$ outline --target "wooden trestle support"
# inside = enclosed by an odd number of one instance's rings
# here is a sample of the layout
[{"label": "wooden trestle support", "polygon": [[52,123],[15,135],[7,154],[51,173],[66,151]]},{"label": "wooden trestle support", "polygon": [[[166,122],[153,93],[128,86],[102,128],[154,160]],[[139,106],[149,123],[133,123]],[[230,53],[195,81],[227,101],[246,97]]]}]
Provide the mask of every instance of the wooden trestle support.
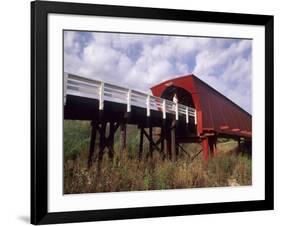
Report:
[{"label": "wooden trestle support", "polygon": [[139,152],[138,156],[140,161],[143,157],[144,137],[148,140],[149,144],[148,154],[144,157],[148,158],[148,157],[152,158],[154,150],[157,150],[161,155],[164,160],[167,156],[170,160],[174,161],[176,158],[177,152],[176,152],[178,144],[177,145],[175,132],[176,130],[176,121],[175,121],[170,125],[169,125],[164,121],[163,120],[163,125],[160,127],[161,131],[156,135],[158,136],[153,136],[153,128],[151,125],[147,126],[148,130],[145,130],[145,126],[143,126],[139,125],[140,136],[139,143]]},{"label": "wooden trestle support", "polygon": [[[179,152],[179,145],[176,139],[176,120],[174,120],[169,126],[164,120],[161,128],[160,126],[161,131],[158,137],[153,135],[153,127],[148,122],[148,125],[138,125],[140,135],[139,144],[138,156],[140,161],[143,157],[144,147],[144,138],[148,139],[149,147],[148,152],[145,157],[148,158],[152,158],[154,150],[157,150],[161,155],[164,160],[167,156],[171,161],[175,161]],[[120,149],[123,151],[126,147],[126,121],[120,122],[106,122],[97,123],[93,121],[91,123],[91,131],[89,151],[88,162],[88,169],[92,166],[93,161],[93,157],[95,153],[95,149],[97,136],[97,133],[99,133],[99,143],[97,159],[101,163],[106,147],[108,150],[109,159],[113,159],[114,155],[114,139],[115,133],[119,127],[120,129]]]},{"label": "wooden trestle support", "polygon": [[[148,152],[146,153],[145,158],[152,158],[155,150],[159,152],[163,159],[168,158],[172,161],[176,160],[180,150],[186,153],[186,151],[182,148],[177,140],[176,131],[177,125],[177,121],[175,120],[168,124],[164,119],[163,123],[160,128],[160,132],[155,137],[153,133],[155,129],[150,123],[143,125],[138,125],[139,133],[139,139],[138,156],[139,160],[143,160],[144,148],[144,138],[146,138],[149,144]],[[88,161],[88,165],[89,169],[92,166],[93,158],[95,152],[95,148],[97,133],[99,133],[99,148],[97,156],[98,162],[101,162],[106,148],[108,149],[108,154],[110,159],[113,159],[114,155],[114,137],[116,132],[119,127],[120,129],[120,150],[123,151],[126,149],[126,132],[127,124],[125,120],[121,122],[107,122],[95,123],[93,120],[91,123],[91,132],[89,152]],[[209,159],[217,154],[217,136],[214,135],[210,136],[201,136],[201,142],[203,154],[203,160],[207,163]],[[240,143],[240,139],[238,142]]]},{"label": "wooden trestle support", "polygon": [[215,135],[211,135],[213,136],[208,136],[202,137],[201,145],[202,145],[203,154],[203,158],[205,162],[208,162],[209,158],[209,157],[213,157],[217,155],[217,136]]},{"label": "wooden trestle support", "polygon": [[95,144],[97,131],[99,134],[99,146],[98,161],[101,162],[106,148],[108,149],[108,154],[110,159],[113,159],[114,155],[114,136],[120,124],[117,122],[106,122],[106,121],[99,124],[98,124],[93,121],[91,123],[91,138],[89,150],[88,163],[88,168],[90,168],[92,164],[95,150]]}]

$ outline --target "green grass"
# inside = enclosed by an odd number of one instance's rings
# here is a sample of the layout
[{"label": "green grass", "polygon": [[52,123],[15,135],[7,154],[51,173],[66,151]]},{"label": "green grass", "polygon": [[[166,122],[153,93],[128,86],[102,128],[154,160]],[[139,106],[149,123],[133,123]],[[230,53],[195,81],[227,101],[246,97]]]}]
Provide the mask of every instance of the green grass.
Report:
[{"label": "green grass", "polygon": [[[115,138],[115,153],[113,161],[109,160],[106,153],[102,162],[99,166],[95,161],[90,169],[87,168],[87,161],[90,131],[90,124],[87,122],[69,121],[65,121],[64,128],[64,193],[68,194],[77,193],[109,192],[126,191],[149,190],[173,189],[207,187],[228,186],[233,184],[240,185],[251,185],[251,157],[246,155],[237,154],[235,150],[237,146],[236,142],[229,140],[223,140],[218,144],[219,154],[210,160],[208,165],[204,164],[201,154],[192,161],[190,157],[195,155],[202,147],[197,144],[187,144],[183,146],[189,155],[181,153],[177,161],[162,160],[161,156],[156,151],[151,159],[138,161],[137,156],[137,150],[139,139],[139,135],[135,126],[129,126],[127,130],[127,150],[120,151],[119,144],[119,131],[117,131]],[[145,150],[149,149],[147,140],[144,145]]]},{"label": "green grass", "polygon": [[90,123],[86,121],[72,121],[64,120],[64,158],[66,159],[70,159],[68,158],[74,159],[79,155],[82,150],[87,150],[90,140]]}]

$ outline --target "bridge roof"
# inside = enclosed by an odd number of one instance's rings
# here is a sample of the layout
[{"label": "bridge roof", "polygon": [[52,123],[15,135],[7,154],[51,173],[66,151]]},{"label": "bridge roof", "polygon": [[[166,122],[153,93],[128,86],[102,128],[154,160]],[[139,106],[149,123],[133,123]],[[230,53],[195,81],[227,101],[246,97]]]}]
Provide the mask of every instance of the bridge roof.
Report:
[{"label": "bridge roof", "polygon": [[252,116],[246,111],[232,101],[209,85],[201,80],[197,77],[192,74],[190,75],[186,75],[169,80],[163,82],[151,88],[153,95],[161,97],[166,89],[171,86],[183,88],[191,94],[197,113],[198,128],[199,132],[203,134],[209,132],[215,132],[222,135],[226,135],[244,137],[251,137],[252,127]]}]

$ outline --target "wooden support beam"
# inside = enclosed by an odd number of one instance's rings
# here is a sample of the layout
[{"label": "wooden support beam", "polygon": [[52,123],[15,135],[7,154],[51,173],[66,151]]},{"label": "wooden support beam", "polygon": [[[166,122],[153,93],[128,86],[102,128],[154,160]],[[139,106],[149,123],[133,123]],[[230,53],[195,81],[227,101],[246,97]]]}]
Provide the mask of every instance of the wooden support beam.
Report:
[{"label": "wooden support beam", "polygon": [[213,151],[213,144],[212,140],[213,136],[209,136],[211,137],[208,137],[208,145],[209,157],[213,158],[212,157],[214,156]]},{"label": "wooden support beam", "polygon": [[174,161],[176,160],[176,120],[173,120],[172,124],[171,133],[171,160]]},{"label": "wooden support beam", "polygon": [[218,153],[217,144],[217,136],[214,136],[213,141],[213,154],[215,157]]},{"label": "wooden support beam", "polygon": [[140,127],[140,135],[139,150],[139,160],[143,159],[142,158],[143,148],[143,139],[144,131],[143,127]]},{"label": "wooden support beam", "polygon": [[108,149],[109,158],[112,159],[113,159],[114,155],[114,137],[115,133],[119,126],[119,123],[110,122],[109,125],[109,133],[107,137],[106,134],[106,128],[107,122],[102,122],[102,123],[98,128],[100,140],[99,145],[99,154],[98,158],[99,162],[101,162],[103,157],[105,148],[107,147]]},{"label": "wooden support beam", "polygon": [[213,150],[214,156],[218,155],[217,142],[217,138],[213,145]]},{"label": "wooden support beam", "polygon": [[189,159],[190,158],[190,154],[179,144],[178,145],[179,149],[187,155],[188,155]]},{"label": "wooden support beam", "polygon": [[209,150],[208,139],[207,137],[203,139],[202,138],[202,143],[203,155],[203,159],[205,163],[207,163],[209,158]]},{"label": "wooden support beam", "polygon": [[215,136],[212,136],[208,138],[208,143],[210,152],[210,156],[213,157],[214,157],[216,153],[214,152],[216,152],[215,148],[216,150],[215,145],[216,142],[215,141]]},{"label": "wooden support beam", "polygon": [[165,148],[165,139],[162,139],[161,141],[160,148],[160,152],[162,156],[163,161],[166,157]]},{"label": "wooden support beam", "polygon": [[161,151],[163,155],[163,160],[168,156],[167,149],[167,123],[165,119],[162,121],[161,134],[162,139],[161,142]]},{"label": "wooden support beam", "polygon": [[151,125],[149,125],[149,154],[152,159],[153,153],[153,135],[152,132],[153,134],[153,129]]},{"label": "wooden support beam", "polygon": [[94,154],[95,148],[95,143],[96,137],[97,127],[96,122],[95,124],[92,120],[91,125],[91,132],[90,145],[89,150],[88,163],[88,167],[89,169],[92,165],[92,159]]},{"label": "wooden support beam", "polygon": [[161,136],[155,143],[152,136],[152,139],[149,132],[148,134],[144,129],[143,132],[145,136],[152,145],[152,152],[155,148],[156,149],[160,152],[161,152],[161,150],[158,146],[164,138],[164,137]]},{"label": "wooden support beam", "polygon": [[108,149],[109,158],[112,160],[113,160],[114,154],[114,136],[116,129],[114,128],[116,128],[114,123],[111,122],[110,124],[110,128],[109,135],[106,140],[106,145]]},{"label": "wooden support beam", "polygon": [[176,154],[175,157],[177,161],[179,154],[179,145],[177,141],[176,142],[176,149],[175,147]]},{"label": "wooden support beam", "polygon": [[165,130],[162,126],[161,128],[161,132],[160,139],[161,144],[160,142],[160,152],[163,153],[164,151],[165,137]]},{"label": "wooden support beam", "polygon": [[171,153],[171,131],[167,129],[167,127],[165,128],[166,132],[165,130],[165,135],[166,143],[165,152],[171,161],[172,158]]},{"label": "wooden support beam", "polygon": [[100,134],[99,138],[100,136],[99,146],[99,150],[98,161],[101,162],[103,157],[105,146],[105,136],[106,128],[106,124],[104,121],[99,128],[98,126],[99,136]]}]

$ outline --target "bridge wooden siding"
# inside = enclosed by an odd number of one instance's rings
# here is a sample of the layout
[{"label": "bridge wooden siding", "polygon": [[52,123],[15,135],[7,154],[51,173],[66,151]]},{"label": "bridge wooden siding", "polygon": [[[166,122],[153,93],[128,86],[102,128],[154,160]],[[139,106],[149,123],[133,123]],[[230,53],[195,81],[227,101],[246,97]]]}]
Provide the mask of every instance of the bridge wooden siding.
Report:
[{"label": "bridge wooden siding", "polygon": [[198,135],[201,141],[205,160],[208,160],[209,154],[214,155],[216,150],[217,137],[235,138],[240,146],[240,139],[243,138],[251,141],[252,133],[252,119],[251,115],[229,99],[204,82],[194,75],[191,74],[183,76],[163,82],[151,88],[153,95],[161,97],[169,87],[182,88],[190,94],[197,114],[197,119],[198,123],[197,127]]}]

